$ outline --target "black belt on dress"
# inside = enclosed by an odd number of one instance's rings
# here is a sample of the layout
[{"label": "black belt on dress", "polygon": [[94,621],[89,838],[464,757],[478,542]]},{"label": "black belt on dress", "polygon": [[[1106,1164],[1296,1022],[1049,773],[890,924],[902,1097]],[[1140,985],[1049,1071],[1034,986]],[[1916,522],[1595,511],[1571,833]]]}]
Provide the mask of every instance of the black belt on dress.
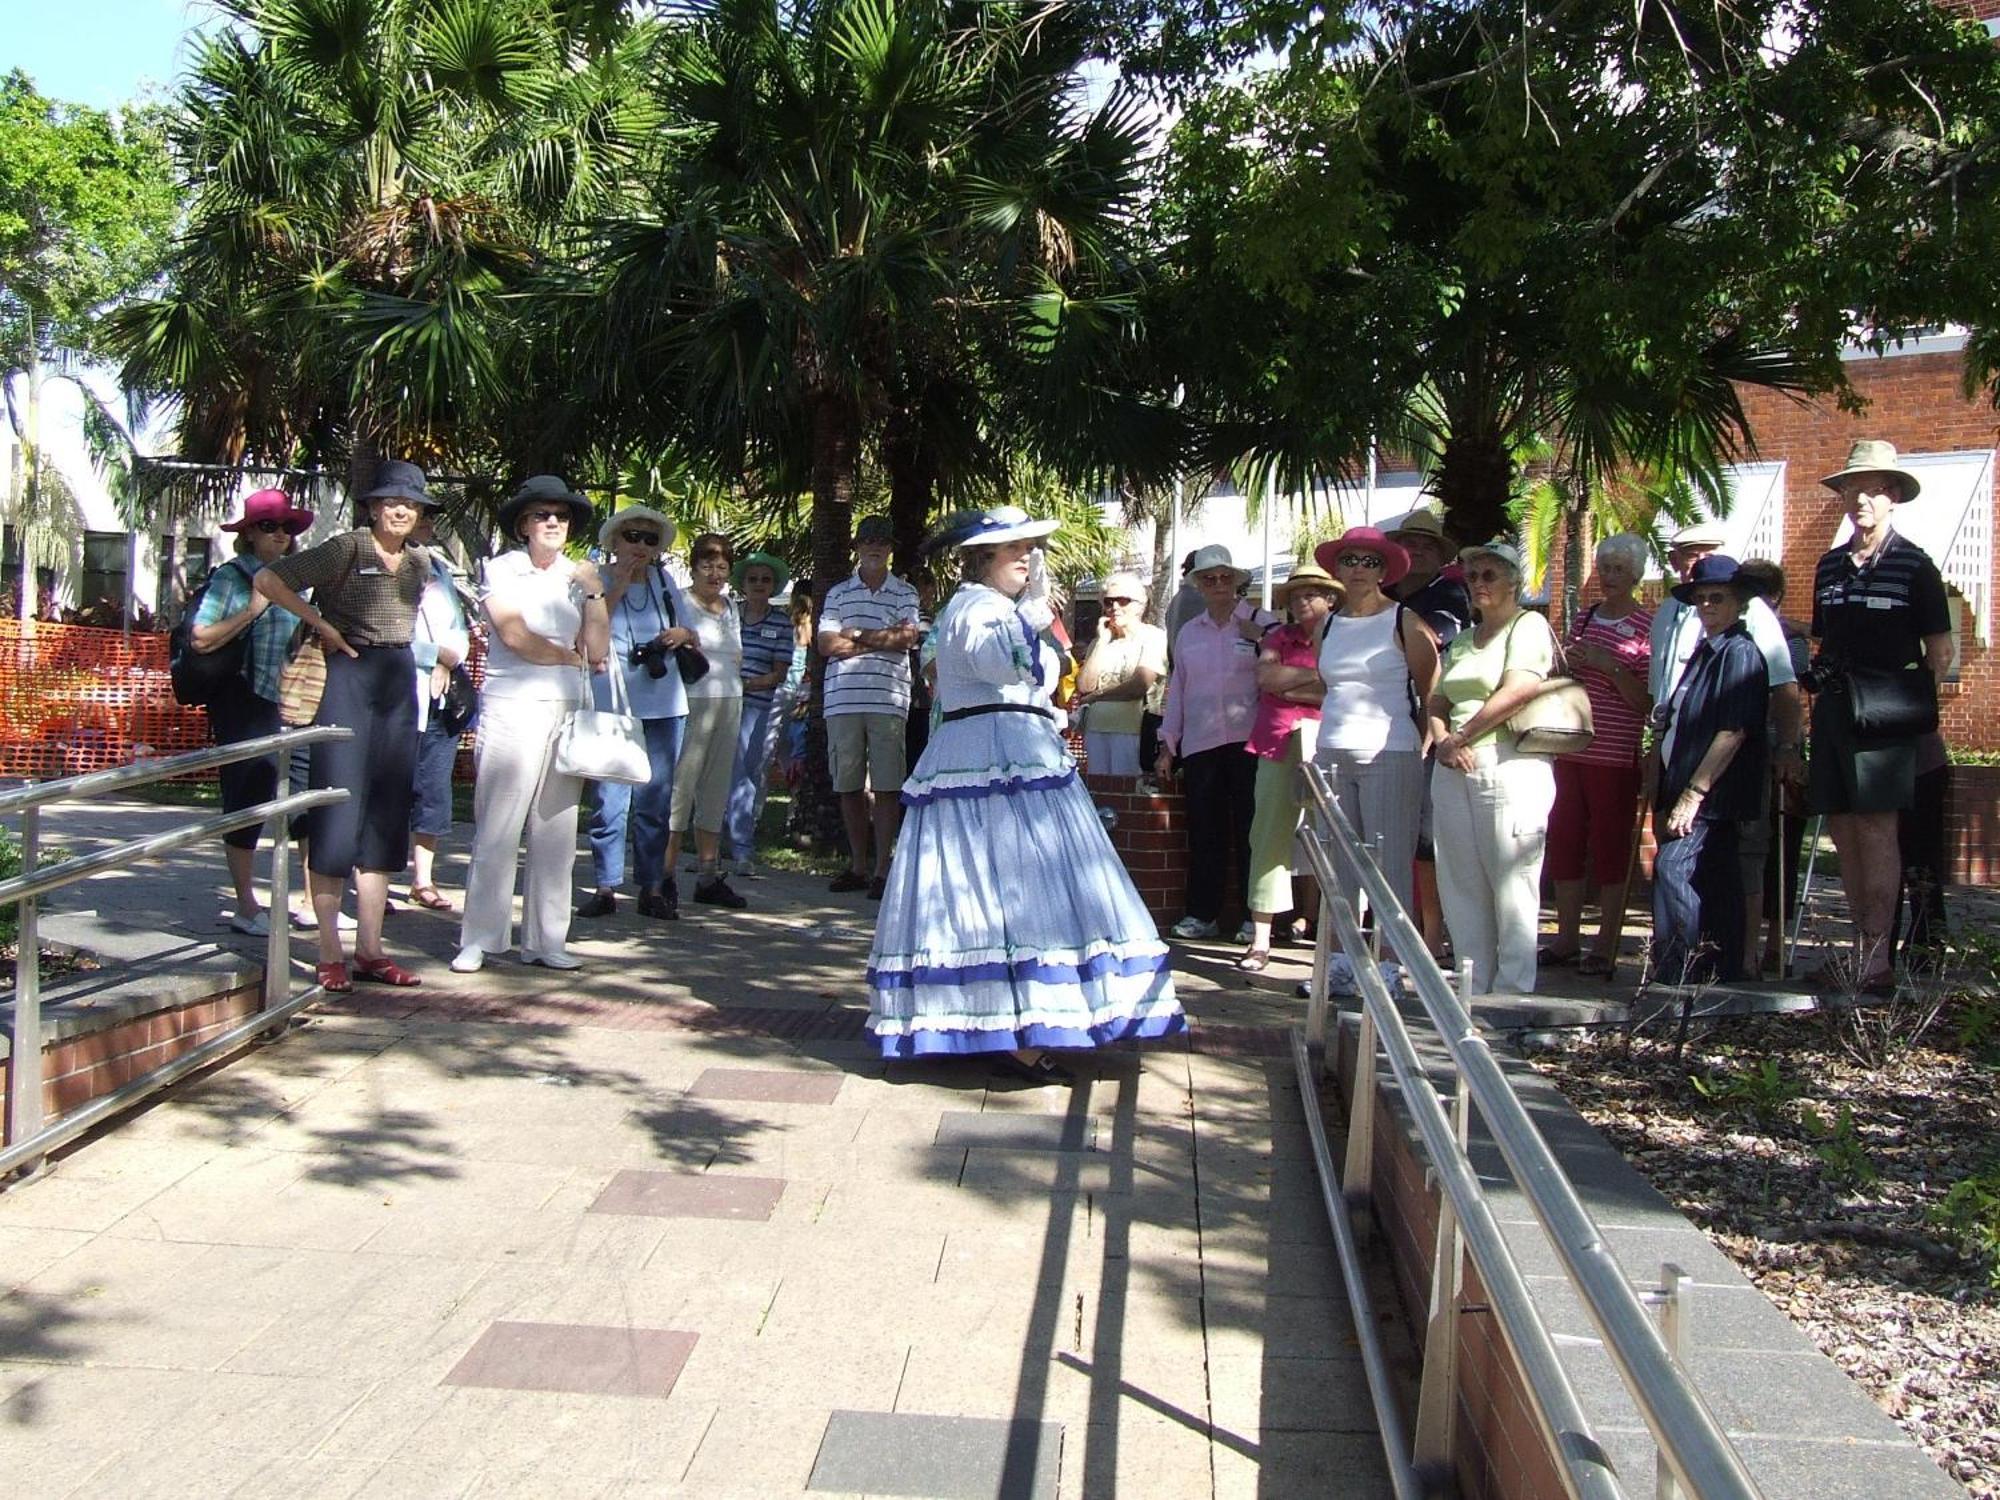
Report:
[{"label": "black belt on dress", "polygon": [[971,706],[945,711],[941,717],[944,723],[982,715],[1004,713],[1017,713],[1030,714],[1051,720],[1053,716],[1049,711],[1038,706],[1029,704],[997,703]]}]

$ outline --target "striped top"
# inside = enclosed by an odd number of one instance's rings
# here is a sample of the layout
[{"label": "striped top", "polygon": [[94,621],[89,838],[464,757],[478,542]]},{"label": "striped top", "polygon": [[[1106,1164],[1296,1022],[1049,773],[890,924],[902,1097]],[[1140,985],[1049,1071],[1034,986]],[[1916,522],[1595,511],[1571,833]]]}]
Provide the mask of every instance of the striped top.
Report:
[{"label": "striped top", "polygon": [[[1584,688],[1590,702],[1594,735],[1590,746],[1565,758],[1577,763],[1627,768],[1638,764],[1646,715],[1643,709],[1632,707],[1619,691],[1610,675],[1584,665],[1580,658],[1572,655],[1568,663],[1572,674]],[[1650,674],[1652,613],[1640,607],[1615,620],[1603,617],[1595,605],[1580,616],[1568,636],[1568,646],[1590,643],[1617,657],[1621,666],[1643,683]]]},{"label": "striped top", "polygon": [[[824,716],[869,713],[907,716],[911,702],[910,653],[906,650],[876,651],[825,661]],[[877,631],[917,622],[920,615],[919,598],[913,586],[892,574],[885,577],[880,589],[869,589],[856,572],[828,590],[818,630],[836,633],[851,629]]]},{"label": "striped top", "polygon": [[768,688],[753,692],[747,688],[748,679],[767,675],[782,667],[789,668],[794,654],[795,643],[790,619],[784,611],[773,608],[768,609],[763,619],[755,623],[741,617],[740,605],[742,664],[741,673],[746,685],[744,692],[745,704],[753,706],[771,702],[776,689]]},{"label": "striped top", "polygon": [[1857,567],[1849,547],[1836,548],[1822,556],[1815,570],[1811,631],[1826,655],[1844,663],[1894,671],[1923,661],[1923,638],[1952,630],[1946,591],[1937,567],[1921,547],[1892,531],[1867,564]]}]

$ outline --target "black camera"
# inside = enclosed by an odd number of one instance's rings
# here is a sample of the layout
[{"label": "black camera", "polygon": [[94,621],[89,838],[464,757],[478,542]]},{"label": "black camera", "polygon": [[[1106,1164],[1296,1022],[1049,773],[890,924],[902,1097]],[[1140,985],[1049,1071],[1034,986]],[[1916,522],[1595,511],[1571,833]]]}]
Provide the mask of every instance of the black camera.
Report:
[{"label": "black camera", "polygon": [[668,672],[671,649],[658,639],[633,646],[630,655],[631,665],[644,667],[649,677],[655,679],[663,678]]}]

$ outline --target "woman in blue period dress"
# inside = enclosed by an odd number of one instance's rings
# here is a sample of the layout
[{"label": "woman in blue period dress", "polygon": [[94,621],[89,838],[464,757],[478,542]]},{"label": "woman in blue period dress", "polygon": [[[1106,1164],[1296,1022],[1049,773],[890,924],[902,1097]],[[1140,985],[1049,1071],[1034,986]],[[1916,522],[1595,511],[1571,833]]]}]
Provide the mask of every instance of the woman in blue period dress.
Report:
[{"label": "woman in blue period dress", "polygon": [[937,692],[942,721],[901,794],[907,814],[888,880],[870,961],[871,1027],[886,1057],[1007,1053],[1043,1082],[1067,1077],[1042,1051],[1176,1034],[1185,1024],[1168,969],[1168,951],[1112,847],[1053,722],[1050,699],[1060,662],[1037,634],[1054,618],[1037,541],[1057,528],[1008,506],[985,513],[956,539],[966,580],[938,619]]}]

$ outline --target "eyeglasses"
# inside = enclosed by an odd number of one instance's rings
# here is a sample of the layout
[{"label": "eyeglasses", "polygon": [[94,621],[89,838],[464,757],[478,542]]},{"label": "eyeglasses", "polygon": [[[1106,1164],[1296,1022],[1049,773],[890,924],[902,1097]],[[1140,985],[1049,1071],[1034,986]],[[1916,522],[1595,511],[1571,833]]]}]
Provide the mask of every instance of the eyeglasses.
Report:
[{"label": "eyeglasses", "polygon": [[1137,603],[1135,599],[1127,597],[1105,597],[1102,602],[1106,607],[1117,606],[1129,606]]},{"label": "eyeglasses", "polygon": [[1337,559],[1338,566],[1381,571],[1385,565],[1384,559],[1378,555],[1358,553],[1342,553]]},{"label": "eyeglasses", "polygon": [[289,522],[278,520],[265,520],[252,523],[250,529],[263,534],[272,534],[289,533],[290,526]]},{"label": "eyeglasses", "polygon": [[1732,591],[1719,589],[1696,591],[1692,596],[1694,604],[1698,607],[1711,607],[1732,601],[1736,597]]},{"label": "eyeglasses", "polygon": [[624,542],[652,547],[660,546],[660,537],[658,533],[629,529],[621,531],[620,536]]},{"label": "eyeglasses", "polygon": [[1505,571],[1498,569],[1467,570],[1466,577],[1469,582],[1486,583],[1497,583],[1506,581],[1509,575]]},{"label": "eyeglasses", "polygon": [[1236,583],[1236,576],[1233,571],[1219,570],[1195,575],[1198,586],[1205,588],[1226,584],[1233,588]]},{"label": "eyeglasses", "polygon": [[536,509],[526,513],[525,518],[528,522],[537,524],[554,521],[562,521],[566,523],[571,519],[568,509]]}]

